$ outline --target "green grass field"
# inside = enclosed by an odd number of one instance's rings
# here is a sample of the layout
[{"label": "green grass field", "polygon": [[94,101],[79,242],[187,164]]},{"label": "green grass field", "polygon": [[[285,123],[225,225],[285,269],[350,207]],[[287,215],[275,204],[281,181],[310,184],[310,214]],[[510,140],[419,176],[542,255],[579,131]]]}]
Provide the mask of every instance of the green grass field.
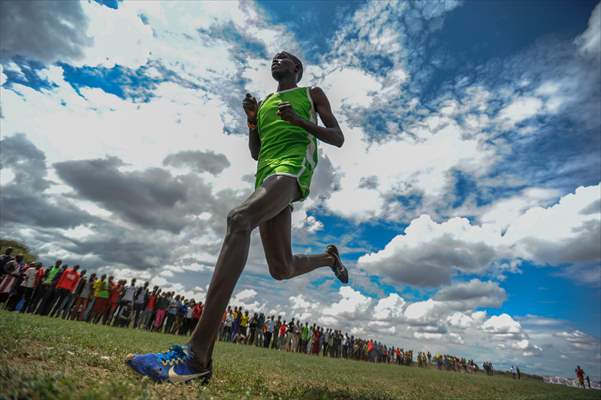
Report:
[{"label": "green grass field", "polygon": [[164,351],[170,344],[183,342],[182,337],[133,330],[91,325],[81,322],[67,321],[0,311],[0,398],[30,399],[118,399],[125,398],[158,399],[407,399],[600,399],[601,392],[545,384],[538,379],[524,379],[517,381],[505,376],[470,375],[461,373],[342,360],[265,350],[249,346],[218,343],[215,350],[214,376],[208,388],[195,384],[156,384],[135,374],[123,361],[127,353]]}]

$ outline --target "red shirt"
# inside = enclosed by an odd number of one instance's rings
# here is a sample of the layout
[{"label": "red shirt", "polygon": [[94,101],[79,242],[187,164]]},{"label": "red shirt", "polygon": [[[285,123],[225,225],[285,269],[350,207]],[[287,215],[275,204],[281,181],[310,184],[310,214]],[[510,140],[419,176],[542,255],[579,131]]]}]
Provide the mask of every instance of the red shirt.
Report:
[{"label": "red shirt", "polygon": [[156,304],[156,300],[157,296],[153,294],[150,294],[148,300],[146,307],[147,310],[154,310]]},{"label": "red shirt", "polygon": [[117,304],[119,301],[121,293],[121,285],[113,283],[110,288],[110,297],[109,301],[113,304]]},{"label": "red shirt", "polygon": [[36,277],[36,286],[41,282],[45,275],[46,270],[42,267],[41,267],[37,270]]},{"label": "red shirt", "polygon": [[80,276],[80,272],[76,271],[71,268],[67,268],[62,274],[57,283],[57,288],[67,289],[72,292],[75,288]]},{"label": "red shirt", "polygon": [[287,325],[283,324],[280,327],[279,332],[279,336],[283,336],[286,332]]},{"label": "red shirt", "polygon": [[196,304],[193,309],[192,311],[192,315],[193,319],[200,319],[203,309],[203,305],[199,304]]}]

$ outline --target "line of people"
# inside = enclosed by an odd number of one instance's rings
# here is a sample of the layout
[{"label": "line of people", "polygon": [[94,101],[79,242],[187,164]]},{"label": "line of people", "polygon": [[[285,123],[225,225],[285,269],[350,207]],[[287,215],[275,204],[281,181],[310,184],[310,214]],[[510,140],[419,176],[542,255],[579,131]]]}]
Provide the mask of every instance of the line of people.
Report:
[{"label": "line of people", "polygon": [[[203,302],[185,298],[172,292],[163,292],[157,285],[150,289],[148,282],[137,287],[135,277],[129,284],[124,280],[115,281],[113,276],[89,274],[78,265],[70,267],[59,260],[46,269],[40,262],[24,263],[22,256],[12,257],[9,249],[0,259],[0,271],[5,272],[0,278],[0,301],[9,310],[117,326],[138,328],[158,332],[183,335],[191,334],[202,314]],[[394,363],[400,365],[413,365],[413,351],[393,346],[387,346],[377,341],[362,339],[341,331],[299,321],[294,318],[288,321],[261,313],[253,313],[236,306],[229,306],[224,313],[219,332],[219,340],[227,342],[240,343],[285,351],[381,363]],[[436,354],[433,358],[430,352],[420,352],[416,360],[419,367],[434,365],[439,369],[470,372],[476,372],[480,369],[473,361],[449,355]],[[492,363],[484,363],[483,368],[492,374]]]},{"label": "line of people", "polygon": [[[405,350],[399,347],[387,346],[377,341],[362,339],[334,329],[320,327],[315,324],[304,323],[294,318],[289,321],[283,320],[281,316],[266,316],[262,313],[255,313],[251,316],[248,310],[244,310],[240,307],[233,307],[229,306],[223,316],[218,337],[222,341],[252,345],[284,351],[366,361],[378,363],[392,363],[409,366],[413,364],[413,350]],[[474,361],[449,355],[442,355],[437,353],[433,358],[429,351],[418,353],[418,367],[426,367],[434,362],[438,369],[475,373],[479,371],[479,367]],[[492,363],[485,364],[492,372]]]},{"label": "line of people", "polygon": [[12,311],[25,312],[116,326],[139,328],[172,334],[187,335],[191,333],[202,314],[203,304],[192,299],[187,299],[172,292],[164,292],[156,285],[151,291],[147,281],[141,286],[136,286],[136,278],[132,279],[128,286],[125,280],[115,281],[112,276],[102,275],[98,277],[94,272],[88,276],[86,270],[81,270],[79,265],[69,266],[58,259],[52,267],[44,268],[40,262],[23,263],[23,257],[19,255],[1,264],[4,274],[0,275],[0,303],[4,303],[5,309]]}]

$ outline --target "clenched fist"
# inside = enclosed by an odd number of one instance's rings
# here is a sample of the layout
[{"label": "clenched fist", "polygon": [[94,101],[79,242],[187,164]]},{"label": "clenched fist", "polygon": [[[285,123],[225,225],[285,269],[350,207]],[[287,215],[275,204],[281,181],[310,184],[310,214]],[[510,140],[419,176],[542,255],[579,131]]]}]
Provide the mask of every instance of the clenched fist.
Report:
[{"label": "clenched fist", "polygon": [[247,93],[242,103],[243,104],[243,108],[247,116],[247,120],[252,121],[256,119],[258,108],[258,103],[255,97],[252,96],[248,93]]},{"label": "clenched fist", "polygon": [[291,104],[287,102],[283,102],[278,105],[277,115],[281,117],[281,119],[294,125],[297,125],[301,118],[294,110]]}]

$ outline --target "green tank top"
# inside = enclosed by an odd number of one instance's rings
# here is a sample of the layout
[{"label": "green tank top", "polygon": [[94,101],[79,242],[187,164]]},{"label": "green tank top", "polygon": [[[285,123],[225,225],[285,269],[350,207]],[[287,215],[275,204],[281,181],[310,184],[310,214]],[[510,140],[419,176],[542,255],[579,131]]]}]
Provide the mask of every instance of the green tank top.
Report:
[{"label": "green tank top", "polygon": [[270,94],[261,104],[257,116],[258,131],[261,145],[258,162],[257,170],[260,171],[278,166],[288,166],[294,168],[313,170],[317,163],[317,141],[315,137],[302,128],[291,124],[283,120],[277,115],[278,105],[283,102],[289,102],[296,113],[302,118],[316,123],[316,115],[308,87],[298,87]]}]

